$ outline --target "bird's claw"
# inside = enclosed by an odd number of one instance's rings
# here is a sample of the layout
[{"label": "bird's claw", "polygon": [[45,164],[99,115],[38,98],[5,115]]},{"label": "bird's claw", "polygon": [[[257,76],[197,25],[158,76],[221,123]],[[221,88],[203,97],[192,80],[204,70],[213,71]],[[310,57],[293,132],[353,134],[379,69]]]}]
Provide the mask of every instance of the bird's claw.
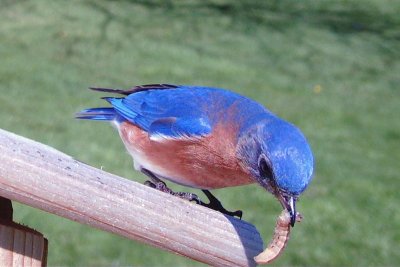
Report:
[{"label": "bird's claw", "polygon": [[187,192],[175,192],[173,191],[169,188],[167,186],[164,182],[160,181],[154,182],[147,180],[144,184],[160,191],[166,193],[170,194],[189,201],[193,201],[197,203],[197,204],[201,204],[201,200],[200,199],[196,194]]},{"label": "bird's claw", "polygon": [[165,193],[176,196],[189,201],[192,201],[198,204],[214,210],[218,211],[222,213],[233,217],[237,217],[242,220],[243,213],[241,210],[233,211],[229,211],[224,208],[219,200],[207,190],[202,190],[209,200],[208,204],[203,202],[196,194],[187,192],[175,192],[168,188],[166,184],[162,181],[153,179],[153,181],[145,181],[145,185],[153,188]]},{"label": "bird's claw", "polygon": [[195,202],[197,204],[201,204],[201,200],[200,199],[196,194],[187,192],[174,192],[173,195],[177,196],[184,199]]}]

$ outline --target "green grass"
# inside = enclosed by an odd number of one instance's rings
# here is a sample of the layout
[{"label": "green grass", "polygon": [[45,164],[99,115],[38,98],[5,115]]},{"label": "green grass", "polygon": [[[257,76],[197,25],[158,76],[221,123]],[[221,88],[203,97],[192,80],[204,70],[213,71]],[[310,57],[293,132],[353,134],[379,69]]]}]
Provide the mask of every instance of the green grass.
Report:
[{"label": "green grass", "polygon": [[[0,127],[50,145],[92,165],[131,179],[143,181],[144,177],[132,171],[132,163],[114,130],[107,124],[73,120],[73,114],[83,108],[103,105],[100,95],[87,91],[88,86],[99,86],[125,88],[138,84],[159,83],[195,84],[229,88],[259,101],[284,118],[295,123],[304,131],[312,146],[317,161],[314,180],[297,207],[305,216],[305,221],[295,227],[288,248],[275,265],[317,266],[400,266],[400,215],[399,211],[400,113],[400,1],[248,1],[244,3],[220,0],[206,1],[194,0],[182,2],[174,1],[7,1],[0,2]],[[16,220],[39,230],[50,240],[48,265],[89,266],[200,266],[198,263],[15,203],[14,207]],[[275,220],[280,211],[278,202],[255,185],[224,190],[216,192],[228,208],[244,210],[244,219],[256,225],[267,243],[272,234]]]}]

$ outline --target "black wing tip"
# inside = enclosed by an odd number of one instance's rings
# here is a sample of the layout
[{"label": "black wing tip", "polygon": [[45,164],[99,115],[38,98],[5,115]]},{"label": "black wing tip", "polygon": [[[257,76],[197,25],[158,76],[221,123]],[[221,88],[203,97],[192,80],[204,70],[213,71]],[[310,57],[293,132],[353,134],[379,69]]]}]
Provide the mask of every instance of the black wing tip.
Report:
[{"label": "black wing tip", "polygon": [[138,92],[150,90],[155,90],[172,89],[180,87],[178,85],[166,84],[145,84],[147,85],[143,85],[135,86],[127,90],[109,88],[97,87],[89,87],[90,90],[102,92],[113,93],[118,94],[127,95]]},{"label": "black wing tip", "polygon": [[131,89],[137,88],[141,88],[158,89],[168,89],[180,87],[177,85],[170,84],[164,83],[161,83],[157,84],[148,84],[136,86]]},{"label": "black wing tip", "polygon": [[[110,103],[111,105],[112,100],[117,98],[111,97],[102,97],[100,98]],[[120,97],[119,99],[121,99]]]},{"label": "black wing tip", "polygon": [[120,94],[125,94],[126,92],[126,90],[118,89],[109,88],[97,87],[89,87],[89,89],[95,91],[104,92]]}]

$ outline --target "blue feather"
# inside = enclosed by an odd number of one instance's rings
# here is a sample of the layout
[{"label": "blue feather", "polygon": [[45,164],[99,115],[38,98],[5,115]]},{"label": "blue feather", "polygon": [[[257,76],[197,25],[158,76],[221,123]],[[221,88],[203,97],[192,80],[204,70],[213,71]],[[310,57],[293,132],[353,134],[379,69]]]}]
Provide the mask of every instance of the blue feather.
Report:
[{"label": "blue feather", "polygon": [[147,131],[151,137],[162,136],[166,138],[197,137],[210,134],[216,122],[222,118],[213,115],[219,113],[223,113],[230,107],[235,106],[236,109],[241,110],[241,114],[242,118],[237,118],[244,122],[242,131],[248,126],[259,120],[264,119],[266,115],[275,116],[256,102],[245,97],[227,90],[214,88],[194,86],[176,86],[177,87],[162,90],[155,88],[134,92],[123,98],[107,97],[102,98],[110,103],[113,107],[99,114],[100,109],[92,109],[88,110],[81,112],[79,118],[103,120],[109,120],[113,116],[117,115]]},{"label": "blue feather", "polygon": [[75,115],[76,118],[80,119],[99,120],[109,121],[115,119],[115,118],[117,114],[114,109],[115,108],[109,107],[104,107],[100,108],[92,108],[83,110]]},{"label": "blue feather", "polygon": [[[212,126],[207,116],[204,112],[201,107],[207,103],[207,96],[210,90],[192,90],[193,88],[181,88],[171,90],[147,90],[134,93],[124,98],[105,98],[114,108],[118,114],[127,120],[147,131],[151,137],[155,137],[162,136],[168,138],[193,137],[206,135],[211,132]],[[189,99],[193,100],[187,101]]]},{"label": "blue feather", "polygon": [[169,117],[171,118],[160,119],[155,121],[150,125],[149,129],[149,133],[151,133],[151,138],[156,138],[160,137],[165,138],[177,137],[181,138],[184,137],[188,137],[203,136],[211,132],[211,127],[207,120],[202,119],[186,118],[178,118]]}]

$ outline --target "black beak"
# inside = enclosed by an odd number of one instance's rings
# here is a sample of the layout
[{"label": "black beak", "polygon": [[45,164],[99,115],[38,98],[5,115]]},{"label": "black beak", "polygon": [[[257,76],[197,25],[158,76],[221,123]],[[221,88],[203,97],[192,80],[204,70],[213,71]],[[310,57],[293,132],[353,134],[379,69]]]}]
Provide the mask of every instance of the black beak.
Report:
[{"label": "black beak", "polygon": [[292,196],[285,196],[279,195],[278,198],[284,208],[289,212],[290,216],[290,224],[293,228],[294,227],[296,220],[296,199]]},{"label": "black beak", "polygon": [[289,210],[291,220],[290,221],[291,226],[294,227],[294,225],[296,221],[296,208],[295,203],[296,205],[295,199],[293,197],[289,197],[289,207],[288,212]]}]

